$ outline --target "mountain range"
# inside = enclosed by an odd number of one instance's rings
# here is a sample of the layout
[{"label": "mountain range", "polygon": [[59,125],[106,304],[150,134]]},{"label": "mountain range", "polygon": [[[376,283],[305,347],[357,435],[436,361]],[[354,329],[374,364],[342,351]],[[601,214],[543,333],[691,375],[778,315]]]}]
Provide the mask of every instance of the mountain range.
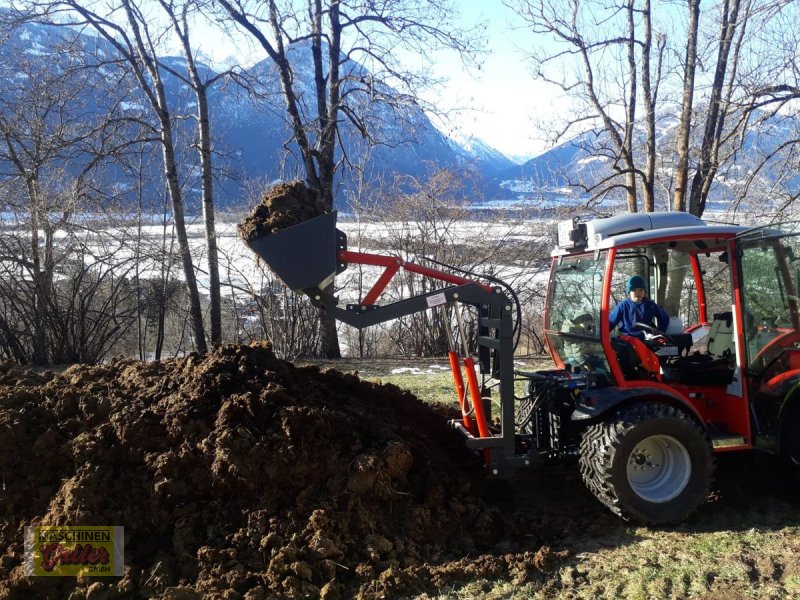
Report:
[{"label": "mountain range", "polygon": [[[367,194],[374,183],[400,174],[422,179],[436,168],[447,168],[471,174],[465,180],[478,182],[466,191],[475,199],[514,199],[559,204],[568,196],[575,203],[585,203],[588,197],[572,184],[579,182],[591,185],[612,174],[611,161],[597,149],[609,145],[606,133],[591,131],[580,133],[520,165],[479,139],[455,140],[435,127],[422,108],[413,103],[394,105],[361,97],[359,118],[371,124],[377,144],[367,144],[361,135],[343,120],[341,130],[342,146],[349,162],[362,166],[362,182],[353,171],[343,170],[338,182],[337,204],[344,205],[346,194],[366,182]],[[247,194],[276,180],[294,178],[301,174],[274,67],[270,61],[262,61],[243,71],[240,78],[251,82],[250,92],[228,80],[208,91],[216,163],[220,171],[217,181],[217,203],[221,208],[240,207],[254,199]],[[729,143],[733,158],[718,174],[711,195],[720,207],[749,191],[797,190],[800,180],[797,169],[791,170],[794,150],[779,151],[789,140],[797,138],[798,119],[784,114],[754,119],[756,123],[742,138]],[[61,27],[28,24],[16,29],[0,43],[0,80],[5,80],[0,97],[8,107],[15,90],[23,90],[35,69],[53,70],[69,60],[57,53],[65,37],[77,36],[78,45],[109,62],[116,50],[103,39]],[[657,207],[669,207],[669,192],[672,183],[677,119],[668,111],[658,117],[657,172],[660,194]],[[193,93],[183,81],[168,72],[186,70],[183,57],[163,57],[162,62],[169,103],[175,116],[190,115],[195,109]],[[93,77],[94,96],[76,104],[74,117],[90,120],[103,110],[103,100],[120,95],[111,65],[99,66]],[[313,70],[308,46],[300,44],[290,48],[296,87],[301,96],[301,110],[310,111],[303,98],[312,98]],[[147,104],[141,94],[132,88],[121,105],[127,119],[148,118]],[[180,159],[192,165],[197,158],[191,148],[194,120],[178,118],[177,135],[185,140]],[[113,165],[106,173],[110,187],[123,196],[133,189],[129,173]],[[184,188],[190,210],[200,208],[196,166],[186,169]],[[344,66],[347,74],[362,81],[370,76],[364,67],[349,60]],[[158,173],[158,153],[155,147],[148,158],[153,172]],[[157,198],[163,185],[156,180],[147,192]],[[644,147],[644,131],[637,129],[637,153]],[[200,65],[204,78],[216,74],[210,66]],[[607,203],[622,199],[612,194]]]},{"label": "mountain range", "polygon": [[[800,193],[800,159],[797,142],[800,132],[800,118],[791,114],[771,114],[755,111],[751,116],[749,125],[744,132],[733,135],[723,144],[720,155],[724,159],[711,187],[707,209],[725,211],[734,203],[745,204],[770,198],[780,204],[780,198],[789,198]],[[531,200],[562,202],[564,197],[571,196],[587,201],[591,194],[574,185],[576,181],[589,186],[605,180],[613,173],[613,160],[604,149],[612,146],[608,134],[591,130],[574,136],[522,164],[503,170],[492,179],[500,198],[509,196]],[[667,209],[671,205],[678,120],[676,110],[664,112],[657,117],[656,138],[656,209]],[[642,123],[636,125],[634,153],[643,156],[646,138]],[[623,193],[620,189],[609,193],[606,204],[624,204]],[[700,147],[702,131],[696,126],[690,150]],[[697,109],[697,120],[702,124],[704,106]],[[733,122],[741,115],[733,114],[728,121]],[[697,158],[690,154],[690,160]]]},{"label": "mountain range", "polygon": [[[277,180],[300,177],[299,151],[293,143],[274,65],[266,59],[241,72],[238,79],[250,82],[249,92],[227,80],[209,89],[209,109],[217,166],[225,175],[217,179],[217,203],[222,209],[241,205],[247,189]],[[438,130],[420,107],[412,103],[393,105],[365,100],[359,104],[359,118],[374,125],[372,133],[378,144],[367,144],[359,133],[343,118],[340,128],[342,143],[348,161],[361,167],[368,182],[401,174],[422,179],[436,168],[469,170],[477,181],[486,182],[514,163],[497,150],[478,140],[456,141]],[[0,72],[0,79],[19,80],[23,75],[13,67],[15,61],[38,62],[41,69],[56,68],[50,56],[66,37],[75,35],[70,29],[27,23],[12,33],[0,47],[0,54],[5,66]],[[196,106],[193,94],[187,85],[168,71],[185,72],[184,58],[167,56],[160,59],[166,69],[163,73],[169,105],[174,116],[191,114]],[[288,49],[302,110],[311,111],[304,103],[304,98],[312,98],[313,69],[308,45],[299,44]],[[106,59],[114,57],[115,49],[103,39],[84,33],[77,36],[81,46]],[[133,91],[123,105],[127,117],[147,116],[148,106],[141,94]],[[111,67],[100,67],[93,94],[98,98],[111,97],[115,91],[104,88],[104,76]],[[187,180],[185,185],[188,206],[198,208],[198,183]],[[193,135],[194,120],[178,120],[177,135],[189,140]],[[356,186],[355,176],[345,175],[339,179],[338,203],[344,201],[344,190]],[[349,60],[342,68],[351,76],[367,75],[362,66]],[[123,190],[130,187],[120,180],[125,177],[121,171],[112,169],[118,189]],[[210,78],[216,74],[208,65],[199,65],[203,77]],[[99,107],[89,102],[83,108],[86,118]],[[194,161],[193,152],[183,151],[183,160]],[[482,185],[471,191],[477,195],[490,190]],[[109,84],[116,83],[114,77],[107,77]]]}]

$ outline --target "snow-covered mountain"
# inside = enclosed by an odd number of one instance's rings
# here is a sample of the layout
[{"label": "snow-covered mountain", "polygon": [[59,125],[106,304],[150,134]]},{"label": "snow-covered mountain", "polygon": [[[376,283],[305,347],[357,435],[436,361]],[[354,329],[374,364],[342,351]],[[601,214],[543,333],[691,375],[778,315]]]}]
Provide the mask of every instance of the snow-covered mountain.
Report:
[{"label": "snow-covered mountain", "polygon": [[[797,145],[790,142],[800,138],[800,117],[790,114],[769,116],[763,113],[756,113],[744,136],[733,136],[720,152],[722,163],[713,183],[709,197],[709,208],[723,210],[735,201],[797,195],[800,190],[800,162]],[[607,149],[612,145],[605,131],[586,131],[517,166],[506,169],[496,176],[495,181],[502,197],[537,199],[571,196],[577,201],[590,197],[585,189],[608,179],[614,173],[612,155]],[[657,206],[669,206],[673,182],[678,118],[673,114],[665,113],[658,118],[656,132]],[[641,157],[644,150],[645,136],[642,127],[636,129],[637,145],[633,150]],[[704,113],[699,109],[697,117],[701,126],[695,125],[693,148],[699,147]],[[607,203],[622,202],[622,190],[609,193]],[[613,183],[622,183],[619,176]],[[689,159],[696,160],[696,156],[692,154]]]},{"label": "snow-covered mountain", "polygon": [[[210,115],[218,166],[227,174],[218,180],[218,203],[222,206],[238,205],[242,200],[249,179],[264,182],[301,175],[299,152],[293,143],[274,66],[268,60],[253,66],[244,73],[258,97],[229,82],[213,87],[209,93]],[[485,182],[513,163],[501,153],[479,140],[469,140],[465,143],[449,138],[436,128],[421,108],[411,103],[399,105],[372,100],[359,91],[350,96],[361,120],[369,125],[376,144],[367,144],[362,135],[342,117],[341,137],[349,162],[362,165],[368,180],[389,179],[397,173],[421,177],[437,168],[467,169],[478,175],[477,180]],[[68,29],[27,24],[0,45],[0,57],[6,66],[0,73],[0,80],[17,77],[14,65],[20,61],[37,62],[40,69],[54,69],[51,57],[62,37],[71,35]],[[308,44],[291,48],[295,67],[294,79],[304,113],[313,115],[313,71]],[[169,102],[175,117],[191,114],[195,106],[193,95],[185,82],[165,71]],[[106,79],[110,87],[120,83],[110,74],[114,67],[106,66],[97,71],[93,84],[98,88],[91,94],[97,98],[114,96],[116,90],[102,88]],[[150,119],[147,102],[133,89],[123,105],[129,117],[139,113]],[[94,36],[81,35],[78,42],[106,57],[114,56],[113,47]],[[355,80],[365,80],[370,76],[361,65],[351,62],[343,66],[343,72]],[[190,141],[193,134],[194,120],[179,120],[178,134]],[[177,72],[185,72],[183,58],[165,56],[163,63]],[[186,181],[187,203],[197,205],[196,184]],[[351,188],[355,183],[345,175],[339,181],[340,190]],[[93,118],[92,111],[101,107],[93,104],[82,109],[87,120]],[[183,160],[196,161],[192,151],[184,150]],[[481,182],[475,192],[477,196],[488,189]],[[212,68],[201,66],[205,75],[213,76]],[[114,178],[125,177],[121,170],[114,170]]]}]

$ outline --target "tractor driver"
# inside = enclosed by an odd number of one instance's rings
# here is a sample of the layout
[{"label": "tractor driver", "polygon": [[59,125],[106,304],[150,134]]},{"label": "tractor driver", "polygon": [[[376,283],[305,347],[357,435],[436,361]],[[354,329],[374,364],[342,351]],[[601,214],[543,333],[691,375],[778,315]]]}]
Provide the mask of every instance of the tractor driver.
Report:
[{"label": "tractor driver", "polygon": [[615,307],[610,316],[610,328],[612,332],[618,325],[621,334],[632,336],[644,340],[644,332],[636,327],[635,323],[639,322],[654,326],[665,333],[670,321],[667,312],[654,301],[647,297],[645,279],[639,275],[634,275],[626,282],[626,291],[629,296]]}]

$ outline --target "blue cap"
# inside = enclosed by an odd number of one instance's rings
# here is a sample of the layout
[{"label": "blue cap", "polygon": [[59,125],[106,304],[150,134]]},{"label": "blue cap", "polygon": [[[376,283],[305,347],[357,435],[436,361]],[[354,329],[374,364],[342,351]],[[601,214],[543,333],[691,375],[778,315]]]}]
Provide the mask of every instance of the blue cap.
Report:
[{"label": "blue cap", "polygon": [[627,280],[626,287],[626,293],[630,293],[634,289],[647,289],[645,281],[640,275],[634,275]]}]

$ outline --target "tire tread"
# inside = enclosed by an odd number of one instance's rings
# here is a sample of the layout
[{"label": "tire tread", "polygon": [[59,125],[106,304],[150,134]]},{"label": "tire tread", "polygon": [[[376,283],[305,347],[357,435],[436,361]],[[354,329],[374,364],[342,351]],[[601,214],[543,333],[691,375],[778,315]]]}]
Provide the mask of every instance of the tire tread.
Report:
[{"label": "tire tread", "polygon": [[[659,419],[678,420],[691,426],[695,434],[701,437],[709,447],[708,455],[710,464],[705,466],[709,472],[704,497],[707,497],[715,466],[709,438],[705,431],[695,419],[684,411],[663,403],[649,401],[622,408],[606,420],[589,426],[583,433],[579,450],[579,465],[581,476],[586,486],[598,500],[615,514],[626,520],[634,519],[646,522],[655,522],[634,513],[620,499],[620,495],[612,476],[612,464],[626,434],[637,425],[650,420]],[[695,505],[679,514],[675,514],[668,522],[684,520],[694,509]]]}]

